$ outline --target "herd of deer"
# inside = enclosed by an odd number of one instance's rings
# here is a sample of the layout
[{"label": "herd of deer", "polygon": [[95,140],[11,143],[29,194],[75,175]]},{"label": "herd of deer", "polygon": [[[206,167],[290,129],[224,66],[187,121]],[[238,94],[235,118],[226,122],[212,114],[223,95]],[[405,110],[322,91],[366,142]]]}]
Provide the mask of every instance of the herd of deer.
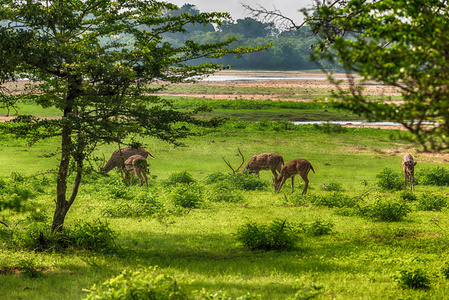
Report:
[{"label": "herd of deer", "polygon": [[[249,172],[258,175],[260,170],[271,170],[274,176],[273,181],[276,195],[289,177],[291,180],[291,192],[294,193],[294,177],[299,174],[305,183],[302,193],[304,195],[307,191],[309,181],[307,177],[310,170],[315,171],[310,162],[304,159],[295,159],[286,163],[281,155],[274,153],[264,153],[252,156],[246,165],[240,172]],[[102,168],[104,172],[108,172],[115,168],[119,168],[124,166],[124,177],[126,181],[130,176],[130,185],[132,186],[134,179],[134,174],[136,174],[139,180],[139,185],[141,187],[144,179],[148,188],[148,182],[146,174],[147,163],[146,159],[149,157],[154,158],[152,154],[143,148],[135,148],[127,147],[114,151],[107,163]],[[417,163],[413,161],[413,157],[409,154],[403,156],[402,164],[404,175],[404,191],[407,185],[407,180],[409,180],[411,190],[414,191],[414,168]],[[242,164],[235,170],[230,163],[223,158],[225,162],[231,169],[235,173],[239,172],[245,161],[244,157],[239,148],[239,153],[242,158]]]}]

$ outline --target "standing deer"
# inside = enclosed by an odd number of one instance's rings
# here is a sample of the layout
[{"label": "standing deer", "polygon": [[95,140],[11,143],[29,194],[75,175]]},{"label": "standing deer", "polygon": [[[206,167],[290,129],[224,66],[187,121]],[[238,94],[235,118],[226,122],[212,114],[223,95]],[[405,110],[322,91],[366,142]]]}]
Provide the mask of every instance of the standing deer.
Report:
[{"label": "standing deer", "polygon": [[284,160],[282,156],[278,154],[274,153],[264,153],[256,155],[251,157],[247,164],[241,172],[250,171],[248,172],[253,173],[258,176],[260,170],[270,170],[277,179],[277,175],[278,177],[277,171],[280,172],[282,167],[284,164]]},{"label": "standing deer", "polygon": [[404,156],[402,160],[402,164],[404,175],[404,190],[406,190],[407,184],[407,178],[409,178],[411,191],[412,190],[414,193],[414,168],[416,165],[418,163],[413,161],[413,157],[409,154],[404,155]]},{"label": "standing deer", "polygon": [[304,181],[305,185],[301,194],[306,195],[309,181],[307,175],[311,169],[315,174],[315,172],[310,162],[304,159],[294,159],[283,166],[280,172],[279,177],[275,177],[273,180],[273,185],[275,189],[275,193],[277,194],[287,179],[291,177],[292,194],[294,191],[294,178],[298,173]]},{"label": "standing deer", "polygon": [[137,148],[128,147],[120,149],[114,151],[107,163],[101,168],[106,174],[114,168],[121,168],[125,162],[128,158],[134,155],[138,155],[142,156],[146,159],[149,155],[151,158],[155,158],[154,157],[150,152],[143,148]]},{"label": "standing deer", "polygon": [[134,185],[133,184],[134,178],[134,174],[136,174],[139,179],[139,187],[143,186],[142,185],[143,179],[144,178],[146,183],[146,187],[148,187],[148,182],[146,174],[147,163],[146,158],[141,155],[131,155],[125,162],[125,166],[124,179],[127,180],[129,175],[130,177],[131,175],[130,186]]}]

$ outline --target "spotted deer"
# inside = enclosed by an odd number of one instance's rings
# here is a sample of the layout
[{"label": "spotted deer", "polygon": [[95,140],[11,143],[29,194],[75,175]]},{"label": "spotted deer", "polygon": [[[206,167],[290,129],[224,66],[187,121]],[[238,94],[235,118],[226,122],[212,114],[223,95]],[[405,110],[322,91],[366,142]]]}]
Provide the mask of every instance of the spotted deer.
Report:
[{"label": "spotted deer", "polygon": [[278,177],[273,178],[273,185],[275,189],[275,193],[277,194],[287,179],[291,177],[291,192],[294,193],[294,177],[299,174],[304,181],[305,185],[301,194],[306,195],[309,181],[307,177],[310,170],[311,170],[315,173],[314,169],[309,161],[302,159],[295,159],[286,163],[282,168]]},{"label": "spotted deer", "polygon": [[134,185],[133,184],[134,178],[134,174],[136,174],[139,180],[139,187],[143,186],[142,185],[143,179],[144,178],[146,183],[146,187],[148,187],[148,182],[146,174],[147,162],[146,158],[141,155],[132,155],[126,160],[124,164],[125,166],[124,179],[127,180],[129,176],[131,176],[130,181],[130,186]]},{"label": "spotted deer", "polygon": [[108,160],[105,165],[103,161],[104,166],[99,168],[102,169],[106,174],[110,171],[115,168],[121,168],[125,162],[128,158],[134,155],[139,155],[144,157],[145,159],[149,157],[154,158],[154,157],[150,152],[143,148],[139,148],[125,147],[126,148],[119,149],[114,151],[109,160]]},{"label": "spotted deer", "polygon": [[410,185],[411,190],[414,191],[414,168],[416,165],[418,163],[413,161],[413,157],[409,154],[405,154],[402,160],[402,164],[404,175],[404,190],[406,190],[407,186],[407,178],[409,179]]},{"label": "spotted deer", "polygon": [[241,172],[249,171],[250,173],[254,173],[255,175],[259,175],[259,171],[264,170],[271,170],[271,171],[276,179],[279,174],[276,172],[280,172],[282,167],[284,164],[284,160],[282,156],[278,154],[274,153],[263,153],[256,155],[252,156],[244,168]]}]

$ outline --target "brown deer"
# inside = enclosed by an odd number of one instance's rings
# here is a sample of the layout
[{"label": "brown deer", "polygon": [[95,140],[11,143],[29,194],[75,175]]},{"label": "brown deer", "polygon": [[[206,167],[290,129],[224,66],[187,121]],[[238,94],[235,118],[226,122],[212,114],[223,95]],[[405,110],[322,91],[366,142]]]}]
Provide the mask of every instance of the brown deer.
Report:
[{"label": "brown deer", "polygon": [[275,189],[275,193],[277,194],[287,179],[291,177],[291,190],[293,194],[294,190],[294,177],[299,174],[305,183],[302,193],[304,196],[307,192],[307,190],[309,181],[307,175],[311,169],[315,174],[315,172],[310,162],[304,159],[294,159],[283,166],[278,177],[273,178],[273,185]]},{"label": "brown deer", "polygon": [[264,153],[256,155],[251,157],[247,164],[241,172],[249,171],[250,173],[254,173],[255,175],[259,175],[259,171],[264,170],[271,170],[271,171],[276,179],[278,175],[277,171],[280,172],[282,167],[284,164],[284,160],[282,156],[278,154],[274,153]]},{"label": "brown deer", "polygon": [[150,152],[143,148],[137,148],[127,147],[125,148],[119,149],[114,151],[110,158],[104,166],[99,168],[102,170],[106,173],[110,171],[114,168],[121,168],[125,162],[128,158],[134,155],[140,155],[144,157],[145,159],[149,157],[154,158],[154,157]]},{"label": "brown deer", "polygon": [[418,163],[413,161],[413,157],[409,154],[405,154],[402,160],[402,164],[404,175],[404,190],[406,190],[407,184],[407,178],[409,178],[410,186],[411,189],[414,193],[414,168],[416,165]]},{"label": "brown deer", "polygon": [[132,155],[124,162],[125,166],[124,179],[127,180],[129,175],[130,176],[131,176],[130,182],[130,186],[134,185],[133,184],[134,178],[134,174],[136,174],[139,180],[139,187],[143,186],[142,185],[143,179],[144,178],[146,183],[146,187],[148,187],[148,182],[146,174],[147,163],[146,158],[141,155]]}]

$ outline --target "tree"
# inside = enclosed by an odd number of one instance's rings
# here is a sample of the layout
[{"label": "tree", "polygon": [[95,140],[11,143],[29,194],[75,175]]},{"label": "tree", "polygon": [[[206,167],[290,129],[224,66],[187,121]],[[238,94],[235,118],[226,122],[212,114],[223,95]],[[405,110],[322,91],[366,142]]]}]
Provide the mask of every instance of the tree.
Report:
[{"label": "tree", "polygon": [[[205,108],[199,108],[190,112],[177,112],[171,103],[152,94],[157,90],[149,85],[156,80],[174,83],[190,80],[195,76],[206,75],[228,67],[216,64],[188,65],[190,60],[202,57],[220,57],[227,54],[240,54],[258,50],[265,47],[231,49],[232,38],[220,43],[200,44],[190,41],[179,47],[174,47],[161,41],[161,35],[166,32],[185,32],[185,25],[218,23],[230,18],[226,13],[183,14],[179,16],[171,16],[165,12],[178,9],[175,5],[149,0],[70,0],[27,1],[15,0],[0,0],[0,56],[2,60],[0,67],[0,84],[7,80],[15,80],[23,76],[29,78],[36,92],[31,99],[44,107],[55,107],[61,110],[62,118],[55,120],[41,120],[34,118],[17,118],[16,122],[3,125],[3,129],[34,140],[58,136],[61,140],[61,155],[58,166],[56,205],[51,231],[61,231],[67,213],[77,196],[86,162],[93,150],[101,143],[123,143],[130,134],[155,137],[179,145],[178,139],[194,134],[191,126],[214,126],[221,123],[219,119],[201,120],[195,118],[195,114]],[[68,191],[69,170],[75,174],[72,191]],[[2,103],[15,100],[14,96],[3,94]]]},{"label": "tree", "polygon": [[[340,64],[348,74],[354,74],[363,80],[355,80],[354,76],[348,75],[351,87],[349,92],[342,89],[335,95],[338,106],[348,109],[371,120],[386,120],[402,123],[426,150],[440,150],[449,149],[449,51],[449,39],[447,35],[449,28],[449,9],[447,1],[433,0],[377,0],[373,1],[361,0],[335,0],[333,1],[316,1],[312,9],[303,11],[306,17],[306,22],[320,41],[316,44],[315,59],[325,59],[331,62],[338,60]],[[363,83],[367,80],[374,80],[380,83],[396,87],[402,92],[402,102],[372,101],[363,92]],[[438,122],[437,126],[429,126],[429,122]],[[264,10],[257,10],[258,13],[263,15]],[[299,28],[295,23],[290,27]],[[279,14],[270,16],[280,18]],[[270,12],[265,10],[265,17]],[[334,81],[338,87],[340,82]]]}]

